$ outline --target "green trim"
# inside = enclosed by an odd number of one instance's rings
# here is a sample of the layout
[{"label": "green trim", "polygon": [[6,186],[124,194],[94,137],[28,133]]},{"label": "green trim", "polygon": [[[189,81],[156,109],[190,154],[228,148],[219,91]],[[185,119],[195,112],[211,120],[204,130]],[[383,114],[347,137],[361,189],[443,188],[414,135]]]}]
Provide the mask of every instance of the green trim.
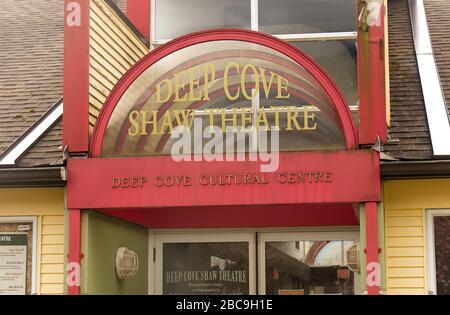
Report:
[{"label": "green trim", "polygon": [[67,283],[67,270],[66,268],[68,264],[68,254],[69,234],[69,211],[66,206],[67,204],[67,189],[65,189],[64,198],[64,203],[65,207],[64,212],[64,263],[64,273],[63,282],[64,286],[63,291],[65,296],[68,292]]},{"label": "green trim", "polygon": [[[82,263],[82,281],[81,294],[132,295],[148,295],[148,229],[131,223],[91,211],[83,211],[82,216],[82,250],[84,257]],[[139,258],[139,270],[135,276],[126,280],[119,280],[116,274],[115,265],[115,260],[116,252],[121,247],[126,247],[132,251],[136,252]]]},{"label": "green trim", "polygon": [[379,255],[379,262],[381,270],[381,290],[385,295],[386,293],[386,257],[385,234],[385,229],[384,208],[384,204],[385,203],[381,202],[378,205],[378,235],[379,247],[381,251]]},{"label": "green trim", "polygon": [[366,247],[366,217],[365,206],[364,204],[360,204],[359,211],[360,209],[360,216],[359,214],[360,224],[360,258],[361,280],[361,291],[366,293],[367,289],[367,272],[366,267],[365,267],[367,263],[366,256],[364,250]]}]

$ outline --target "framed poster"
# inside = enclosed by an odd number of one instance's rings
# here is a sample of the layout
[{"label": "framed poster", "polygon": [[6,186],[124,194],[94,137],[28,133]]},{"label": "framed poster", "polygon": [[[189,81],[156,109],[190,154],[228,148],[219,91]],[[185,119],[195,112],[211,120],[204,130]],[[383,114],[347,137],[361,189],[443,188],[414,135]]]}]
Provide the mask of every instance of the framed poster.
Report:
[{"label": "framed poster", "polygon": [[0,217],[0,295],[27,295],[36,294],[36,289],[37,249],[37,218],[33,217]]},{"label": "framed poster", "polygon": [[26,295],[27,273],[28,238],[28,233],[0,233],[0,295]]}]

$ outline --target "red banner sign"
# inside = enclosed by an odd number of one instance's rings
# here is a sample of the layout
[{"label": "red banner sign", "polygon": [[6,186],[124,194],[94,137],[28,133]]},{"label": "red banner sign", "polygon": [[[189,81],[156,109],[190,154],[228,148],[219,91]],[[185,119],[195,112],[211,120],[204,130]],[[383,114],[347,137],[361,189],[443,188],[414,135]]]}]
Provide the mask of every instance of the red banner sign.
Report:
[{"label": "red banner sign", "polygon": [[379,155],[372,151],[335,151],[324,152],[281,153],[278,170],[270,173],[261,173],[259,162],[174,162],[170,156],[133,158],[115,158],[79,160],[71,159],[68,163],[68,193],[67,208],[86,209],[96,208],[101,209],[176,207],[193,206],[246,205],[334,203],[349,203],[380,200],[379,169]]}]

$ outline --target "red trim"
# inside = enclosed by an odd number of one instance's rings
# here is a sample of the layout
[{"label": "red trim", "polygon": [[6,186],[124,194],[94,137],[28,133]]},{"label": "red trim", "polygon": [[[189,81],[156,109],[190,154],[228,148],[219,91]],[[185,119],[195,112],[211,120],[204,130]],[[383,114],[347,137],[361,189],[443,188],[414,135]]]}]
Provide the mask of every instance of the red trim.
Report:
[{"label": "red trim", "polygon": [[[70,209],[69,212],[69,237],[68,260],[69,264],[74,263],[81,264],[81,211],[78,209]],[[68,295],[80,295],[80,286],[68,286]]]},{"label": "red trim", "polygon": [[99,212],[150,228],[165,229],[198,229],[233,228],[306,227],[357,226],[358,222],[352,205],[342,205],[283,205],[241,206],[202,207],[143,209],[99,210]]},{"label": "red trim", "polygon": [[[115,158],[73,159],[68,160],[67,204],[68,208],[95,209],[117,209],[204,206],[292,204],[318,204],[353,203],[380,200],[379,169],[379,154],[373,151],[348,151],[316,152],[280,152],[278,172],[264,173],[264,179],[260,170],[261,162],[252,162],[202,161],[198,162],[190,161],[174,162],[171,156],[162,156]],[[332,180],[324,181],[324,176],[320,182],[308,182],[287,183],[287,172],[320,172],[330,173]],[[212,176],[223,176],[221,182],[214,177],[215,185],[204,183]],[[161,186],[161,178],[170,177],[167,185]],[[124,185],[118,185],[118,179],[125,179],[129,182]],[[250,174],[250,180],[243,181],[243,174]],[[130,180],[135,177],[135,184],[130,186]],[[227,175],[231,176],[228,185]],[[233,175],[239,175],[235,180]],[[256,180],[255,175],[260,175]],[[141,181],[143,175],[145,179]]]},{"label": "red trim", "polygon": [[[377,202],[368,202],[365,204],[366,214],[366,248],[367,264],[372,263],[379,263],[378,257],[379,253],[378,238],[378,225]],[[380,285],[368,285],[368,295],[378,295],[380,290]],[[378,272],[382,272],[378,266]]]},{"label": "red trim", "polygon": [[330,241],[316,241],[312,246],[309,251],[305,260],[305,263],[308,265],[313,266],[315,262],[317,256],[320,252],[326,245],[330,243]]},{"label": "red trim", "polygon": [[[364,32],[358,29],[358,91],[360,104],[359,107],[359,117],[360,121],[359,128],[359,143],[368,145],[376,143],[378,136],[382,143],[386,143],[387,137],[386,106],[386,87],[384,46],[385,44],[385,24],[384,20],[386,11],[384,4],[381,10],[381,26],[370,26],[368,32]],[[359,13],[364,2],[359,1]]]},{"label": "red trim", "polygon": [[[89,70],[89,44],[90,0],[65,0],[64,51],[64,92],[63,139],[64,145],[67,145],[69,152],[88,152],[89,144]],[[80,16],[80,23],[76,23],[77,16]],[[74,4],[79,4],[80,12],[78,9]]]},{"label": "red trim", "polygon": [[280,52],[291,58],[305,68],[318,82],[323,90],[327,93],[336,109],[342,124],[347,145],[349,149],[353,149],[357,148],[358,144],[357,134],[351,113],[342,95],[336,86],[323,70],[316,63],[297,48],[281,40],[269,35],[253,31],[238,29],[219,29],[186,35],[156,49],[145,57],[128,71],[115,87],[108,98],[101,112],[96,125],[92,139],[91,146],[91,156],[100,158],[101,154],[103,140],[109,120],[114,110],[120,99],[134,81],[147,69],[156,62],[161,59],[174,52],[187,47],[205,42],[227,40],[235,40],[259,44],[271,48]]},{"label": "red trim", "polygon": [[129,19],[146,39],[150,42],[150,23],[151,19],[150,15],[151,11],[151,0],[127,0],[127,15]]}]

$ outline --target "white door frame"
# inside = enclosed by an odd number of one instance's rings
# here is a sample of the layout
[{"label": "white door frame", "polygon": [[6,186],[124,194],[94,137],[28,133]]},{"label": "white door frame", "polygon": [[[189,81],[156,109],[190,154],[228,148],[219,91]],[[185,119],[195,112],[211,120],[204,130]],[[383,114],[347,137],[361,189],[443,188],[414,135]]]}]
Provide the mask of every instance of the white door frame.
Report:
[{"label": "white door frame", "polygon": [[258,290],[258,295],[266,295],[266,272],[265,249],[265,242],[279,242],[302,241],[330,241],[334,240],[351,241],[359,242],[359,231],[345,231],[333,232],[317,231],[315,232],[291,232],[269,233],[260,233],[258,237],[258,281],[259,285]]},{"label": "white door frame", "polygon": [[38,246],[38,218],[34,216],[28,216],[26,217],[0,217],[0,223],[7,223],[12,224],[17,223],[32,224],[33,233],[32,234],[33,239],[32,242],[32,267],[31,274],[32,272],[31,279],[31,295],[37,295],[37,276]]},{"label": "white door frame", "polygon": [[436,276],[435,246],[434,220],[434,217],[445,216],[450,216],[450,209],[435,209],[431,210],[426,210],[426,233],[427,263],[428,293],[433,295],[437,295]]},{"label": "white door frame", "polygon": [[[256,295],[256,283],[257,279],[256,272],[256,247],[255,232],[235,232],[237,231],[223,232],[201,230],[197,232],[178,232],[174,231],[154,232],[149,232],[149,270],[149,294],[163,295],[163,243],[203,243],[226,242],[249,242],[249,289],[250,295]],[[154,256],[156,253],[156,260]]]}]

